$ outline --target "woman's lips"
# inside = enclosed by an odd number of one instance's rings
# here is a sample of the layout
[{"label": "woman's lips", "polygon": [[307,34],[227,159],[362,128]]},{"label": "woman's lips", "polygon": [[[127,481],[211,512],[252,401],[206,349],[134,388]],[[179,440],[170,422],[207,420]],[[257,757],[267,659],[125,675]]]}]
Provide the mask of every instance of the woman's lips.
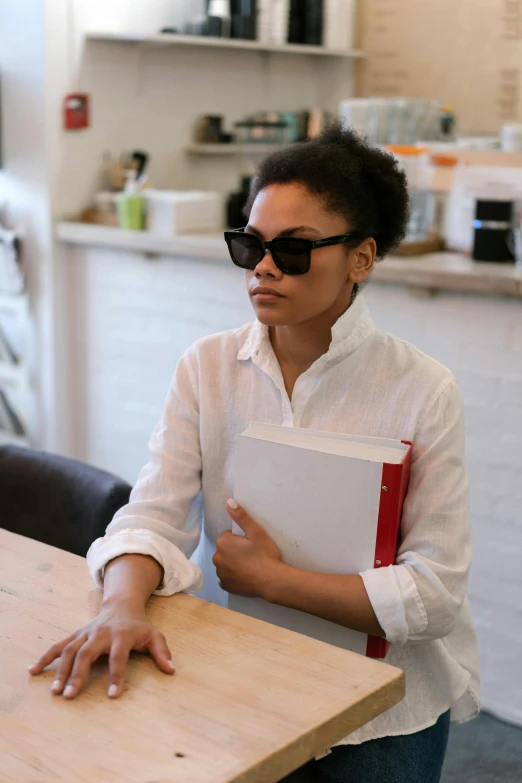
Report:
[{"label": "woman's lips", "polygon": [[283,295],[272,289],[260,286],[258,286],[252,290],[252,296],[255,300],[255,301],[260,303],[265,302],[273,302],[284,298]]}]

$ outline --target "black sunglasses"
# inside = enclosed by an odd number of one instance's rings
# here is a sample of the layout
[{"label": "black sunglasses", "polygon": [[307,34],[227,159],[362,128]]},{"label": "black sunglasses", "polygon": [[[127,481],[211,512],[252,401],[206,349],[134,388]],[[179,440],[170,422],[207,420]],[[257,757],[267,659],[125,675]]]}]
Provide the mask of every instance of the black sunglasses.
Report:
[{"label": "black sunglasses", "polygon": [[246,233],[244,229],[235,229],[237,230],[226,231],[224,235],[232,261],[237,266],[244,269],[254,270],[264,257],[268,249],[276,266],[284,273],[290,275],[300,275],[305,274],[310,270],[312,250],[319,248],[347,243],[361,236],[354,232],[343,234],[321,239],[313,240],[295,237],[277,237],[268,242],[264,242],[254,234]]}]

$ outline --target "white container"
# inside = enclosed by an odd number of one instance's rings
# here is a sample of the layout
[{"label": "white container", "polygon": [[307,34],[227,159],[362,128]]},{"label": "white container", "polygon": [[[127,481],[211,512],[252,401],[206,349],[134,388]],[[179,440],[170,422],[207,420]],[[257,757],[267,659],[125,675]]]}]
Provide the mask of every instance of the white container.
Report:
[{"label": "white container", "polygon": [[231,15],[230,8],[230,0],[210,0],[207,13],[208,13],[208,16],[217,17],[224,19],[230,20]]},{"label": "white container", "polygon": [[327,49],[339,51],[348,51],[354,48],[356,20],[356,0],[325,0],[324,9],[324,21],[323,44]]},{"label": "white container", "polygon": [[262,43],[267,44],[272,44],[272,22],[273,0],[258,0],[257,33],[257,40]]},{"label": "white container", "polygon": [[502,126],[500,134],[501,147],[504,152],[522,152],[522,124],[507,124]]},{"label": "white container", "polygon": [[185,233],[201,233],[218,231],[223,227],[222,198],[219,193],[207,191],[178,191],[156,190],[144,190],[147,206],[147,227],[150,232],[160,236],[172,236]]},{"label": "white container", "polygon": [[288,43],[289,16],[290,12],[290,0],[272,0],[271,44],[283,46]]},{"label": "white container", "polygon": [[210,0],[208,7],[207,14],[209,18],[216,18],[220,20],[220,34],[222,38],[230,38],[231,32],[231,17],[230,0]]},{"label": "white container", "polygon": [[475,205],[477,199],[501,200],[510,200],[522,203],[522,179],[519,168],[513,167],[467,165],[460,164],[455,171],[452,190],[449,194],[444,231],[444,239],[448,249],[463,252],[470,252],[473,246],[474,232],[473,222],[475,217]]}]

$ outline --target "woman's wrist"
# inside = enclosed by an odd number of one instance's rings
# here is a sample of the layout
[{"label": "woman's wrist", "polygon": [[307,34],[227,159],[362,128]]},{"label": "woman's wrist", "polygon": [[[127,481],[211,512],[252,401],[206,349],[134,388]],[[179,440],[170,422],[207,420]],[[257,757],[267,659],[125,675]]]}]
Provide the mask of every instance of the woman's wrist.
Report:
[{"label": "woman's wrist", "polygon": [[278,604],[282,602],[281,597],[284,593],[286,585],[288,581],[289,572],[292,568],[281,561],[270,561],[270,564],[264,572],[263,582],[260,588],[260,594],[263,599],[270,603]]},{"label": "woman's wrist", "polygon": [[155,559],[147,555],[131,554],[126,554],[109,561],[106,566],[104,576],[104,589],[103,606],[116,606],[130,610],[143,612],[147,601],[150,596],[157,588],[163,578],[163,568]]},{"label": "woman's wrist", "polygon": [[101,608],[128,612],[133,614],[145,612],[145,605],[146,603],[141,596],[129,595],[110,594],[103,597]]}]

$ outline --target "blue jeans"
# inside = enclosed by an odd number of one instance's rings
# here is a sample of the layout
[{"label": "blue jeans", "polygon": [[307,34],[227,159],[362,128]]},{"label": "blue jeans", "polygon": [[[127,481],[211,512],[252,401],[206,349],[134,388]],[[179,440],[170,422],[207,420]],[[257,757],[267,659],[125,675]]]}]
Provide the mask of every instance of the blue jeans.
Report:
[{"label": "blue jeans", "polygon": [[312,761],[286,778],[280,783],[439,783],[447,745],[449,731],[450,715],[449,711],[440,716],[435,725],[414,734],[382,738],[365,742],[359,745],[348,745],[335,747],[329,755],[318,761]]}]

